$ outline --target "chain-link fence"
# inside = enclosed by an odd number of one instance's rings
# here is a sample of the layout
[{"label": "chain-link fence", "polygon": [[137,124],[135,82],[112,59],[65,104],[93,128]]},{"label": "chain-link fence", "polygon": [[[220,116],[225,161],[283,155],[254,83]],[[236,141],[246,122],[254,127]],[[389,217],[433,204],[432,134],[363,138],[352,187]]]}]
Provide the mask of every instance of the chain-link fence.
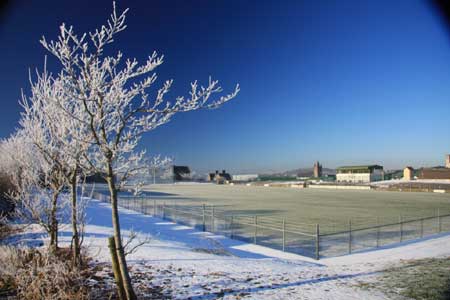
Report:
[{"label": "chain-link fence", "polygon": [[[187,205],[173,201],[169,203],[145,197],[128,197],[119,197],[119,206],[145,214],[169,220],[205,231],[223,235],[234,239],[302,255],[317,259],[348,254],[359,251],[373,249],[429,236],[444,232],[450,232],[450,213],[443,214],[438,209],[432,216],[414,217],[400,216],[396,219],[380,218],[353,218],[347,222],[340,222],[320,224],[315,224],[295,222],[273,215],[254,215],[234,214],[230,211],[211,205]],[[99,193],[94,193],[94,198],[109,203],[109,196]]]}]

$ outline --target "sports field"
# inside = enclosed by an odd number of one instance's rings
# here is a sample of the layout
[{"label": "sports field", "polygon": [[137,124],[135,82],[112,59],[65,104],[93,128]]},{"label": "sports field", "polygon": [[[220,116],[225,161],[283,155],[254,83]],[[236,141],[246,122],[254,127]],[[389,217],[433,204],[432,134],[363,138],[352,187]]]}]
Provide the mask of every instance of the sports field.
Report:
[{"label": "sports field", "polygon": [[442,215],[450,213],[450,194],[425,193],[417,192],[395,192],[364,190],[340,190],[304,189],[269,187],[237,185],[191,184],[162,184],[148,186],[144,189],[148,197],[170,204],[174,202],[180,205],[187,204],[202,204],[213,205],[217,208],[233,214],[241,214],[274,215],[282,217],[294,222],[309,223],[323,223],[347,222],[351,217],[356,223],[359,221],[364,222],[379,217],[384,224],[392,220],[397,221],[400,215],[405,219],[416,218],[436,215],[438,211]]},{"label": "sports field", "polygon": [[[223,185],[191,183],[180,184],[159,184],[146,186],[141,195],[137,197],[126,191],[121,191],[119,205],[125,208],[170,220],[237,239],[316,258],[346,254],[353,252],[416,239],[450,231],[450,194],[415,192],[401,192],[366,190],[337,190],[323,189],[234,185]],[[96,185],[97,191],[102,191],[104,187]]]}]

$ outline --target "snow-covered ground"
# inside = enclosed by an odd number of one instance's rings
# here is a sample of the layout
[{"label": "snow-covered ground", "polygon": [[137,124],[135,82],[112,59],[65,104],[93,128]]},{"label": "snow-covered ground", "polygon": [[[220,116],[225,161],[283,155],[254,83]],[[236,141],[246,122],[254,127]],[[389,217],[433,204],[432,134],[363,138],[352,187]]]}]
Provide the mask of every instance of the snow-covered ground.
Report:
[{"label": "snow-covered ground", "polygon": [[[232,240],[225,237],[197,231],[192,228],[133,212],[122,208],[120,214],[121,223],[125,237],[129,235],[131,230],[138,232],[141,240],[151,237],[150,242],[142,246],[127,258],[134,274],[141,274],[137,283],[163,287],[164,293],[175,299],[342,299],[392,299],[379,291],[358,289],[357,283],[375,281],[377,273],[384,268],[408,259],[450,256],[450,235],[446,234],[405,244],[399,247],[389,247],[375,251],[370,251],[316,261],[310,258],[271,249],[264,247]],[[89,223],[86,229],[85,243],[94,259],[100,262],[109,262],[109,253],[107,247],[106,238],[112,234],[110,219],[111,210],[108,204],[93,200],[89,204],[87,212]],[[60,240],[64,243],[70,243],[70,231],[66,225],[62,230]],[[36,239],[36,234],[25,233],[23,239]]]},{"label": "snow-covered ground", "polygon": [[405,184],[412,183],[412,184],[416,183],[429,184],[450,184],[450,180],[448,179],[416,179],[412,180],[396,179],[391,179],[393,180],[388,180],[371,182],[370,184],[373,185],[386,185]]}]

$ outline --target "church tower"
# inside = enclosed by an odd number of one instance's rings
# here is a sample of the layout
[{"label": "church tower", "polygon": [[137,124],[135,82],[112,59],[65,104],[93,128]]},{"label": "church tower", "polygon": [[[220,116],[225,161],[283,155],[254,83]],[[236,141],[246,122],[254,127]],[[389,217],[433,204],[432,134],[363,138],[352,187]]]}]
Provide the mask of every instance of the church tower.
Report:
[{"label": "church tower", "polygon": [[322,167],[320,163],[318,162],[320,161],[316,161],[316,163],[314,165],[313,172],[313,176],[316,178],[320,178],[322,175]]}]

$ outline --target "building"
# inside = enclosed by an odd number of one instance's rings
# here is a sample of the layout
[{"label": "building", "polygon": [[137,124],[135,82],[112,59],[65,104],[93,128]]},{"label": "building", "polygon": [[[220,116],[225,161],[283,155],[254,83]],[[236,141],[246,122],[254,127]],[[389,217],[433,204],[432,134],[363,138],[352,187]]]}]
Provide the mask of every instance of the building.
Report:
[{"label": "building", "polygon": [[445,160],[445,167],[439,166],[440,167],[429,168],[425,168],[421,169],[419,175],[419,179],[443,180],[442,179],[450,180],[450,155],[446,155]]},{"label": "building", "polygon": [[232,180],[235,181],[252,181],[258,179],[259,174],[239,174],[237,175],[232,175]]},{"label": "building", "polygon": [[313,173],[313,177],[318,178],[322,177],[322,165],[318,162],[320,161],[316,161],[315,165],[314,163]]},{"label": "building", "polygon": [[443,179],[450,180],[450,168],[438,167],[434,168],[425,168],[421,169],[419,175],[419,179],[428,179],[441,180]]},{"label": "building", "polygon": [[207,180],[210,181],[214,181],[219,184],[220,184],[231,181],[232,180],[231,175],[224,170],[222,170],[222,173],[219,173],[218,169],[217,171],[216,169],[215,173],[209,173],[208,176]]},{"label": "building", "polygon": [[413,180],[414,178],[414,169],[412,167],[408,166],[404,168],[403,173],[403,180]]},{"label": "building", "polygon": [[382,166],[378,165],[363,165],[361,166],[346,166],[337,168],[336,180],[339,182],[360,183],[366,183],[383,180],[384,172]]},{"label": "building", "polygon": [[175,164],[172,168],[172,171],[173,181],[179,181],[190,180],[190,170],[188,166],[175,166]]}]

